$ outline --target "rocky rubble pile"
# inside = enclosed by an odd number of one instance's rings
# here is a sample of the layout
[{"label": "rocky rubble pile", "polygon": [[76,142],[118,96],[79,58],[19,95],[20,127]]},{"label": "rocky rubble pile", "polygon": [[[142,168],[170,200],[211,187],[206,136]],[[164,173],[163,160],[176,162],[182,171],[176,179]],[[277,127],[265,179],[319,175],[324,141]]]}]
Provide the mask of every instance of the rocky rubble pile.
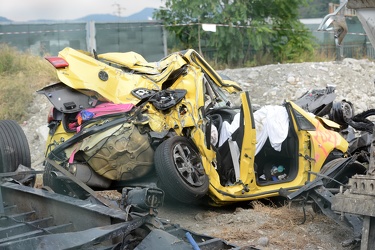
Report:
[{"label": "rocky rubble pile", "polygon": [[375,89],[374,85],[375,75],[375,63],[368,60],[359,60],[347,58],[340,62],[322,62],[283,64],[268,65],[259,67],[236,69],[228,69],[221,71],[221,73],[240,83],[243,88],[250,91],[250,95],[254,104],[266,105],[273,104],[281,104],[285,99],[290,100],[294,100],[298,98],[307,91],[314,88],[324,88],[328,85],[332,85],[336,86],[337,100],[345,99],[353,103],[356,113],[375,107]]},{"label": "rocky rubble pile", "polygon": [[[252,103],[261,105],[282,104],[285,99],[294,100],[298,98],[307,91],[314,88],[324,88],[328,85],[336,85],[337,100],[345,99],[353,103],[355,112],[358,113],[371,108],[375,108],[375,89],[374,85],[375,73],[375,63],[368,60],[358,60],[346,58],[341,62],[320,62],[304,63],[282,64],[269,65],[258,67],[222,70],[220,73],[226,75],[237,82],[246,90],[250,91],[250,95],[252,99]],[[44,138],[48,132],[46,125],[47,119],[47,115],[51,105],[45,97],[36,93],[34,101],[30,106],[28,111],[31,118],[23,123],[23,128],[28,138],[32,155],[32,162],[35,164],[44,158],[43,152],[45,148]]]},{"label": "rocky rubble pile", "polygon": [[27,110],[30,115],[29,120],[25,121],[21,125],[25,133],[28,140],[31,154],[31,161],[33,169],[42,170],[42,165],[41,163],[45,157],[44,158],[44,153],[46,146],[46,136],[48,135],[47,118],[49,111],[52,106],[45,96],[35,94],[34,101]]}]

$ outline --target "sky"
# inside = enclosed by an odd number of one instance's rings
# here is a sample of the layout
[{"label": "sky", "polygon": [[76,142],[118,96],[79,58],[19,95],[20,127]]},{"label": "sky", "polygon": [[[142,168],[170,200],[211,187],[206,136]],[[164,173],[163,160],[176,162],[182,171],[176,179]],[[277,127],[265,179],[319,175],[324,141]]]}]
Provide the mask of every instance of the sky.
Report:
[{"label": "sky", "polygon": [[68,20],[80,18],[92,14],[109,14],[118,15],[119,12],[121,16],[128,16],[138,12],[148,7],[157,8],[164,5],[164,0],[81,0],[0,0],[0,16],[7,18],[13,21],[20,22],[39,19],[60,20]]}]

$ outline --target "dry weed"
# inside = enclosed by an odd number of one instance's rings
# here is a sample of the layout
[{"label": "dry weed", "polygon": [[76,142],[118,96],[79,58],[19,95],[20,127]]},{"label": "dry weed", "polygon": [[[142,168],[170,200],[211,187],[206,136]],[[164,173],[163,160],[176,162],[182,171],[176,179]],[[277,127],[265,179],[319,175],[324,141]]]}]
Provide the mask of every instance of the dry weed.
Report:
[{"label": "dry weed", "polygon": [[2,90],[0,93],[0,119],[12,119],[21,122],[28,117],[27,108],[33,100],[33,96],[37,90],[47,85],[52,82],[57,81],[56,73],[52,66],[47,61],[40,57],[25,53],[20,52],[15,49],[5,45],[0,45],[0,89]]},{"label": "dry weed", "polygon": [[281,207],[272,206],[268,206],[258,201],[252,203],[255,212],[256,211],[267,214],[273,220],[267,220],[264,224],[260,225],[258,229],[265,232],[265,234],[270,235],[270,242],[274,248],[276,246],[281,249],[302,249],[306,246],[312,244],[317,246],[321,244],[321,239],[316,237],[311,237],[311,231],[315,229],[310,227],[310,225],[318,223],[329,223],[329,219],[323,215],[313,213],[309,207],[306,208],[305,213],[301,206],[297,205],[285,205]]}]

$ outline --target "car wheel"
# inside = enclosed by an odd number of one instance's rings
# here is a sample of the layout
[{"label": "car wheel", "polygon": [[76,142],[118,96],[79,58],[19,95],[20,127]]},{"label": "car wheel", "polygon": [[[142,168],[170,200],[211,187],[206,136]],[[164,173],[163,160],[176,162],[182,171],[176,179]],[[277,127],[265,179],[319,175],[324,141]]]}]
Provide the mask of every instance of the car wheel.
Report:
[{"label": "car wheel", "polygon": [[332,109],[331,109],[329,114],[329,119],[341,125],[346,125],[349,119],[350,120],[354,115],[353,104],[344,100],[342,101],[333,103]]},{"label": "car wheel", "polygon": [[14,172],[20,164],[29,168],[31,167],[31,159],[29,147],[27,139],[25,134],[21,127],[15,121],[11,120],[1,120],[0,123],[0,173],[10,172]]},{"label": "car wheel", "polygon": [[[323,184],[325,188],[335,189],[339,188],[341,184],[345,185],[348,183],[350,178],[356,174],[365,174],[366,170],[366,169],[363,165],[358,162],[353,162],[352,164],[343,171],[336,170],[328,175],[331,179],[323,179]],[[331,169],[338,164],[343,162],[347,160],[346,158],[338,158],[330,161],[323,165],[321,169],[320,174],[324,174],[326,173]],[[312,203],[312,207],[314,212],[318,213],[322,213],[319,207],[316,203]]]},{"label": "car wheel", "polygon": [[43,185],[45,189],[50,189],[54,192],[60,194],[69,196],[74,197],[80,199],[85,199],[88,197],[88,193],[84,190],[78,185],[66,179],[59,178],[58,175],[59,172],[50,164],[46,162],[45,169],[43,175]]},{"label": "car wheel", "polygon": [[[352,164],[343,171],[339,171],[337,170],[329,174],[328,176],[337,181],[335,181],[328,179],[324,179],[323,182],[325,187],[328,188],[339,188],[341,182],[344,185],[348,183],[350,178],[356,174],[365,174],[366,170],[366,169],[363,165],[358,162],[353,162]],[[326,173],[338,163],[343,162],[347,160],[346,158],[338,158],[326,163],[322,168],[320,172],[321,174],[325,174]]]},{"label": "car wheel", "polygon": [[201,159],[197,149],[187,138],[176,136],[166,140],[156,149],[154,158],[156,171],[161,183],[161,186],[168,195],[177,200],[184,203],[190,203],[196,201],[202,197],[207,193],[209,184],[208,176],[205,173]]}]

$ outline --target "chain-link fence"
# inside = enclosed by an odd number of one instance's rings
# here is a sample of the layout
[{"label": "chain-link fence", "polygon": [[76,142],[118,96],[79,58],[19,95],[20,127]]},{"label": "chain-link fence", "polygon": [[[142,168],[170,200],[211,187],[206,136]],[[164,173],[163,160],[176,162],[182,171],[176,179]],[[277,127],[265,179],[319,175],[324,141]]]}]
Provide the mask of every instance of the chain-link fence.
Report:
[{"label": "chain-link fence", "polygon": [[57,55],[59,51],[66,47],[71,47],[75,49],[90,51],[94,49],[99,53],[112,52],[121,52],[134,51],[143,55],[147,61],[156,61],[162,58],[166,55],[166,50],[165,33],[162,25],[157,22],[145,22],[127,23],[123,22],[117,23],[106,23],[84,22],[82,23],[48,23],[0,24],[0,43],[5,43],[18,49],[24,51],[29,51],[34,54],[43,56],[48,54],[51,55]]},{"label": "chain-link fence", "polygon": [[[167,39],[168,41],[168,48],[176,48],[178,43],[175,37],[171,34],[167,35],[163,26],[160,22],[150,21],[145,22],[124,22],[102,23],[91,22],[73,23],[23,23],[0,24],[0,43],[6,43],[19,49],[24,51],[28,50],[34,54],[41,55],[57,55],[59,51],[66,47],[89,51],[95,49],[97,53],[134,51],[144,56],[147,61],[157,61],[167,55]],[[341,51],[335,45],[333,32],[317,32],[317,28],[321,20],[316,18],[316,20],[310,19],[304,24],[309,28],[316,39],[320,47],[316,49],[323,54],[334,56],[341,52],[345,57],[361,58],[366,57],[371,59],[375,59],[375,52],[358,21],[352,20],[348,22],[349,32],[345,38]],[[215,58],[216,48],[208,47],[202,47],[203,55],[208,58]],[[248,58],[253,58],[257,51],[250,51],[244,47],[244,53],[249,53]]]},{"label": "chain-link fence", "polygon": [[164,57],[166,53],[164,46],[166,46],[164,36],[163,28],[161,24],[141,23],[95,23],[96,36],[95,34],[97,52],[101,53],[119,51],[123,52],[128,51],[134,51],[142,55],[147,61],[157,61]]},{"label": "chain-link fence", "polygon": [[50,54],[55,55],[63,48],[69,46],[78,49],[86,49],[86,23],[73,23],[69,24],[55,23],[53,24],[12,24],[0,25],[0,43],[5,43],[24,51],[28,50],[34,54],[41,55]]}]

